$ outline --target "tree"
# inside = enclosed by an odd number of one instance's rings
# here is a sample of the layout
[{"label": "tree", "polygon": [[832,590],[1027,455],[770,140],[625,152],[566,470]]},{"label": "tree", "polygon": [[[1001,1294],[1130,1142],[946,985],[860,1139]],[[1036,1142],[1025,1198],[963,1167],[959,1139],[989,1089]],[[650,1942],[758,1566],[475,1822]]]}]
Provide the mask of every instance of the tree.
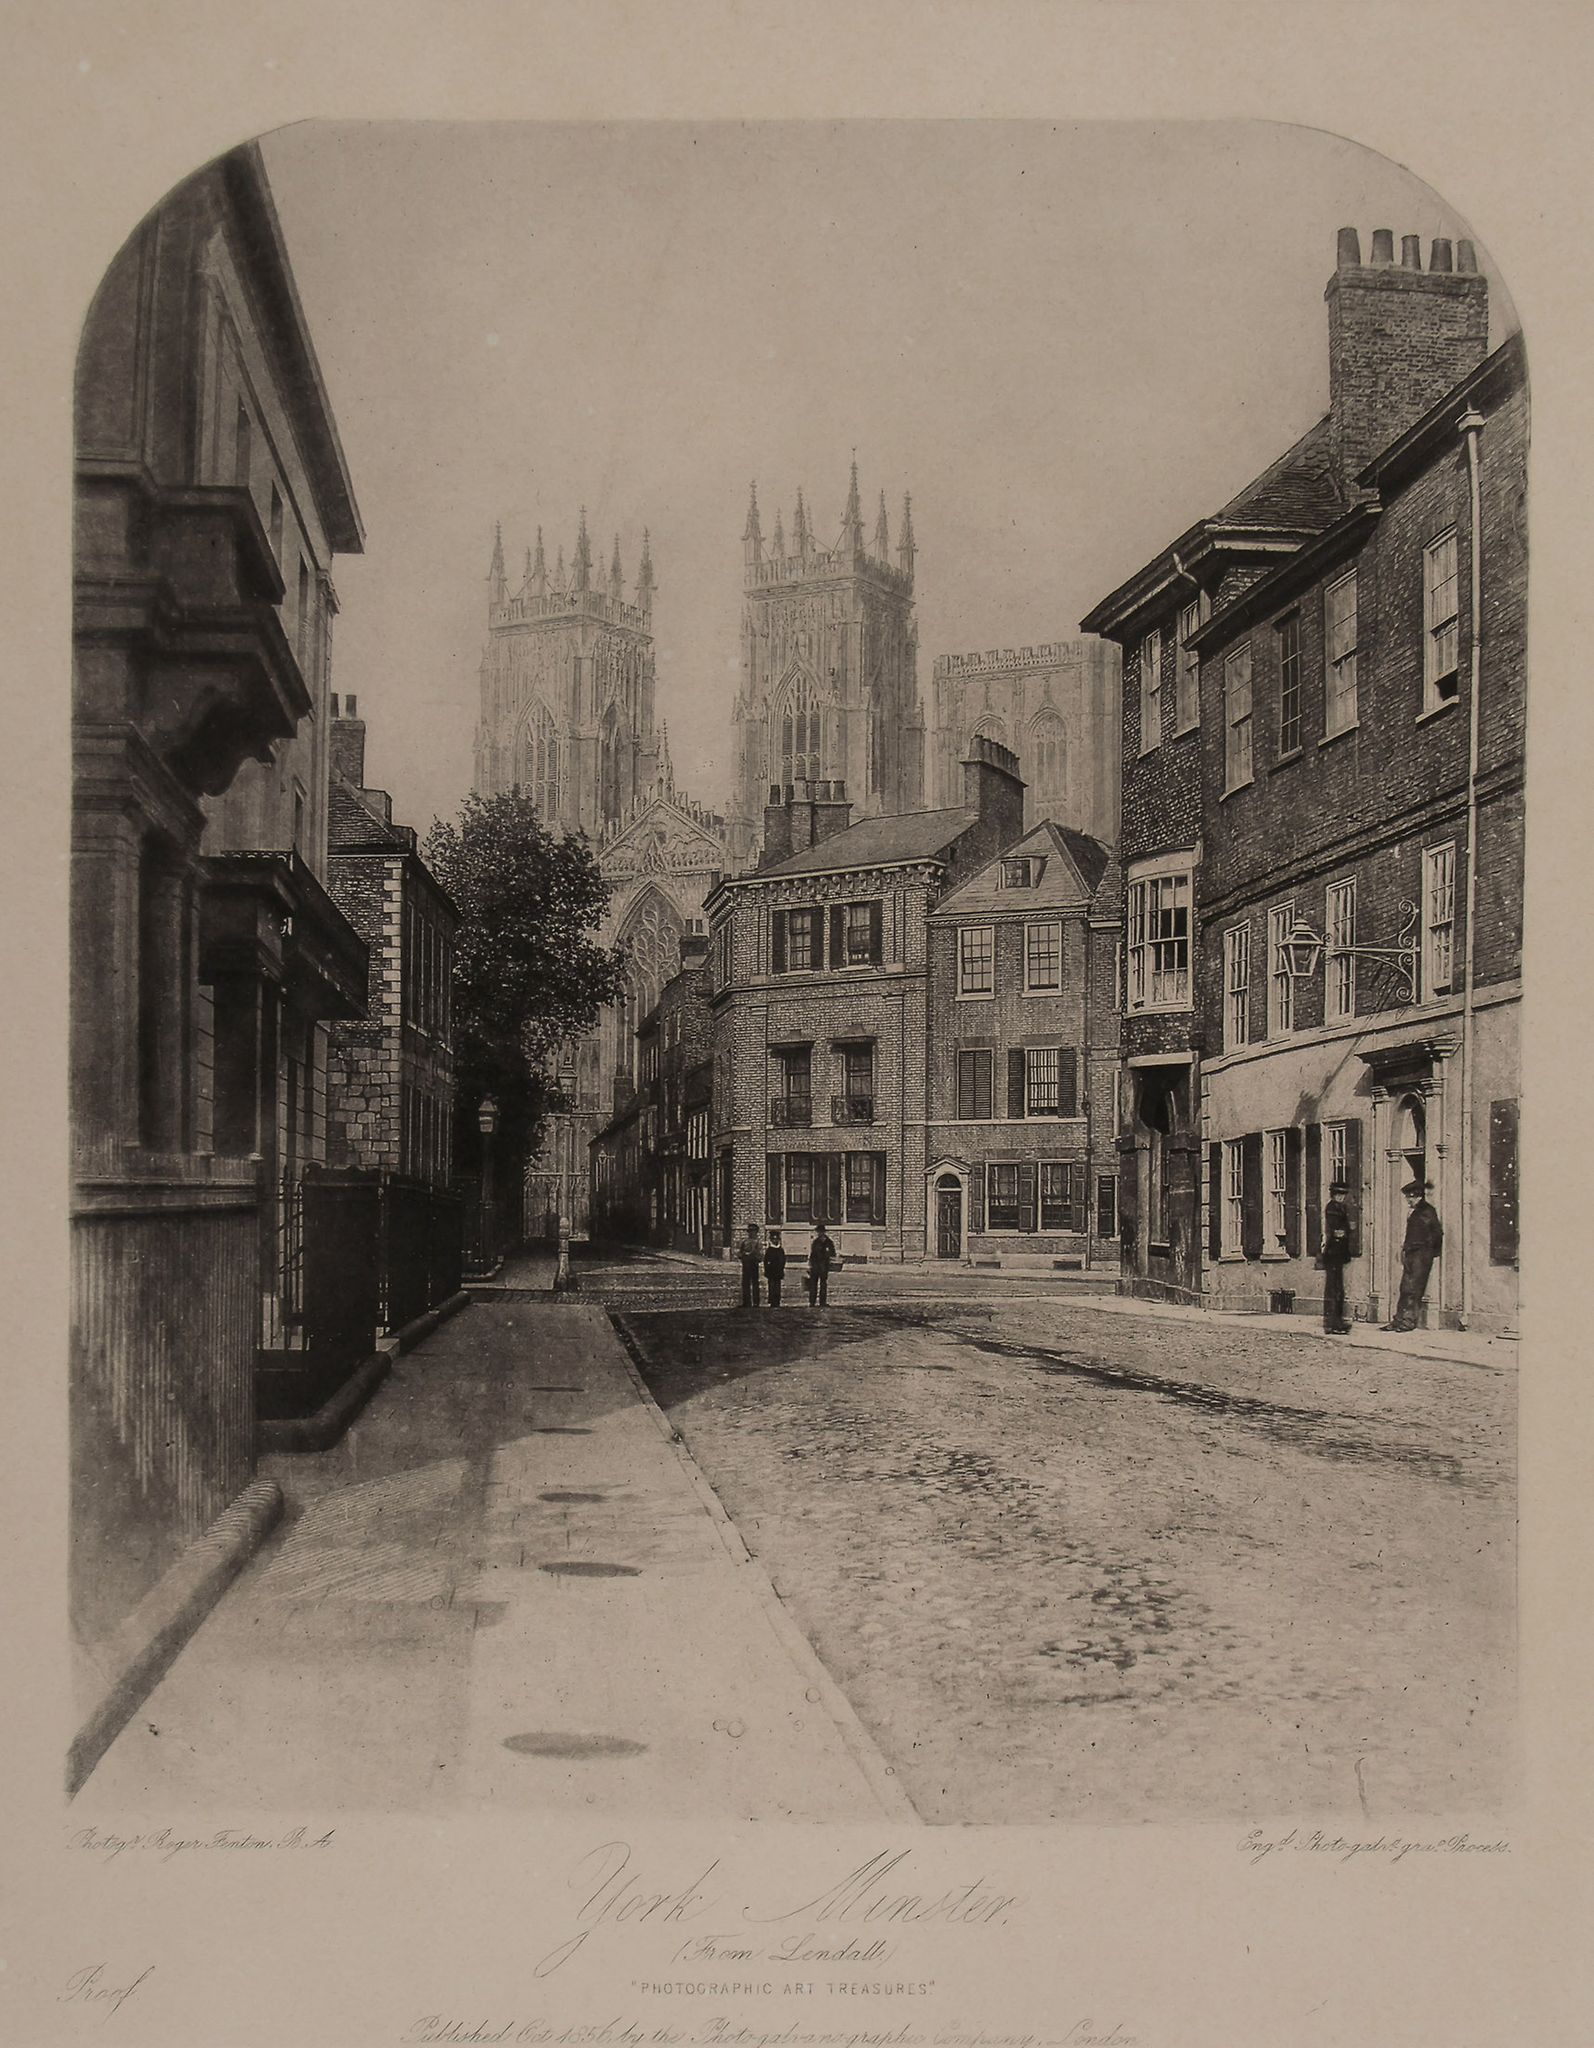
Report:
[{"label": "tree", "polygon": [[528,1156],[536,1147],[545,1113],[557,1100],[547,1067],[558,1047],[588,1031],[619,990],[625,955],[598,945],[592,937],[606,909],[609,893],[585,835],[549,832],[531,801],[515,792],[485,798],[472,792],[455,821],[435,821],[422,849],[428,865],[459,908],[453,984],[456,1098],[463,1125],[488,1093],[498,1101],[504,1148]]}]

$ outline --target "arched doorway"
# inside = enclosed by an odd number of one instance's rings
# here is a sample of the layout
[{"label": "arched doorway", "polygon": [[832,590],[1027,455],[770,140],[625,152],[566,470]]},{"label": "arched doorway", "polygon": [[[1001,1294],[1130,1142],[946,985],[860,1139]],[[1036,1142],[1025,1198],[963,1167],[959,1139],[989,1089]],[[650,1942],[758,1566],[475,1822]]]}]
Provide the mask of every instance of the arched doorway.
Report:
[{"label": "arched doorway", "polygon": [[940,1176],[936,1184],[936,1256],[941,1259],[959,1259],[962,1255],[963,1213],[963,1189],[956,1175],[948,1173]]},{"label": "arched doorway", "polygon": [[927,1254],[937,1259],[960,1260],[966,1256],[968,1212],[966,1172],[956,1164],[944,1160],[931,1165],[926,1176],[927,1230]]},{"label": "arched doorway", "polygon": [[1391,1302],[1398,1277],[1400,1249],[1404,1241],[1408,1212],[1403,1190],[1410,1181],[1427,1179],[1427,1106],[1422,1094],[1409,1092],[1399,1097],[1392,1122],[1390,1206]]}]

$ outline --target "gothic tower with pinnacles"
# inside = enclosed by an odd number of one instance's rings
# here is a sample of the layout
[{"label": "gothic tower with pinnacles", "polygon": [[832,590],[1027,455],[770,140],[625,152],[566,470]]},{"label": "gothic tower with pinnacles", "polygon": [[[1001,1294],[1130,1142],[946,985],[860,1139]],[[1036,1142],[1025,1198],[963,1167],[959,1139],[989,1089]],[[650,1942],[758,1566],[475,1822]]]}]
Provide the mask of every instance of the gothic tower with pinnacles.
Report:
[{"label": "gothic tower with pinnacles", "polygon": [[501,529],[496,536],[488,579],[488,639],[480,670],[480,716],[476,741],[476,790],[486,796],[517,788],[535,801],[545,821],[598,838],[624,821],[658,776],[660,747],[654,730],[653,568],[646,533],[633,596],[626,597],[617,535],[607,575],[595,574],[584,507],[569,571],[561,547],[553,573],[549,572],[540,528],[519,589],[511,591],[505,569]]},{"label": "gothic tower with pinnacles", "polygon": [[789,544],[780,514],[766,544],[754,486],[745,527],[741,680],[733,715],[736,739],[731,821],[742,833],[758,832],[771,787],[806,782],[844,783],[854,819],[913,810],[923,802],[924,728],[917,683],[917,630],[913,608],[915,545],[910,500],[905,499],[893,558],[884,493],[871,538],[866,544],[856,460],[839,535],[828,547],[817,540],[799,489]]}]

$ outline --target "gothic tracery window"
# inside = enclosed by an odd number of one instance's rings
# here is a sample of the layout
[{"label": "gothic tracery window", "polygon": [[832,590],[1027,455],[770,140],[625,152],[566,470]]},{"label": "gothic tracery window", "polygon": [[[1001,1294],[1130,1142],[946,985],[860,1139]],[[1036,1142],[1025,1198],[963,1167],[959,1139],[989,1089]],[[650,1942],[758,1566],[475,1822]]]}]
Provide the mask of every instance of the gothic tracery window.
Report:
[{"label": "gothic tracery window", "polygon": [[616,1067],[634,1082],[636,1075],[636,1030],[657,1002],[661,991],[678,966],[683,921],[668,900],[657,890],[650,887],[625,920],[619,939],[629,955],[621,999],[617,1011]]},{"label": "gothic tracery window", "polygon": [[1063,719],[1055,709],[1047,708],[1037,714],[1029,729],[1028,757],[1025,766],[1030,787],[1033,816],[1051,817],[1065,796],[1066,776],[1066,739]]},{"label": "gothic tracery window", "polygon": [[780,780],[784,783],[818,779],[822,772],[823,716],[812,681],[805,675],[799,674],[791,680],[782,696],[775,718],[779,744],[771,750],[781,763]]},{"label": "gothic tracery window", "polygon": [[560,805],[561,748],[554,720],[545,706],[537,705],[521,729],[516,749],[514,780],[525,795],[529,796],[545,820],[557,819]]}]

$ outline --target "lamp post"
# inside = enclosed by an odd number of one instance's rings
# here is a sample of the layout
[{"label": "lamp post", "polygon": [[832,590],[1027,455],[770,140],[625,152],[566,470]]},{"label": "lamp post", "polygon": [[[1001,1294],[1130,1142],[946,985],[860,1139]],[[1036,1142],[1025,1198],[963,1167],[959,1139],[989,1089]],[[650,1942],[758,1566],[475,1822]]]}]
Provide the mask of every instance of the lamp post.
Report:
[{"label": "lamp post", "polygon": [[483,1097],[478,1107],[477,1120],[482,1139],[481,1170],[481,1252],[484,1268],[490,1269],[494,1260],[493,1187],[493,1139],[498,1119],[498,1107],[495,1097],[489,1093]]}]

